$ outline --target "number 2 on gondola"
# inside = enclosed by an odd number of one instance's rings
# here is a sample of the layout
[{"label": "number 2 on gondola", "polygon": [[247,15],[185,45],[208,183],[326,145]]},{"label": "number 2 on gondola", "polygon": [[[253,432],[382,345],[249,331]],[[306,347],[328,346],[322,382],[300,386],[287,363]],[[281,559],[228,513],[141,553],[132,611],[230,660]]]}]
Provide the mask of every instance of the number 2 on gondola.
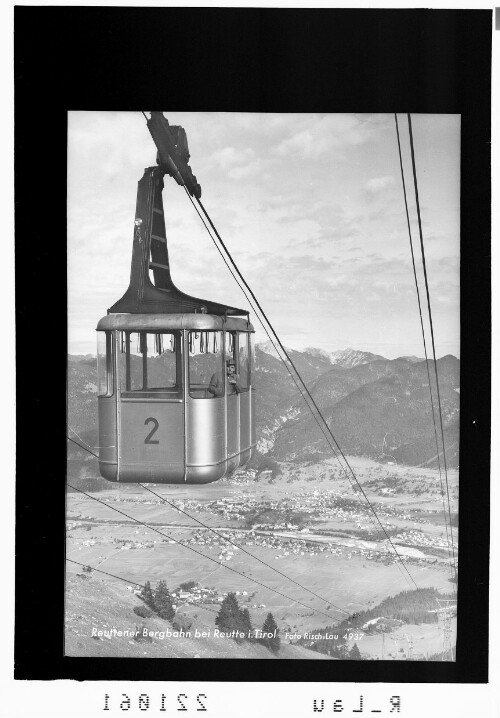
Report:
[{"label": "number 2 on gondola", "polygon": [[154,426],[153,428],[147,436],[144,441],[145,444],[159,444],[159,440],[152,440],[152,438],[160,426],[158,422],[154,417],[150,417],[145,420],[144,424],[147,426],[150,422],[153,422]]}]

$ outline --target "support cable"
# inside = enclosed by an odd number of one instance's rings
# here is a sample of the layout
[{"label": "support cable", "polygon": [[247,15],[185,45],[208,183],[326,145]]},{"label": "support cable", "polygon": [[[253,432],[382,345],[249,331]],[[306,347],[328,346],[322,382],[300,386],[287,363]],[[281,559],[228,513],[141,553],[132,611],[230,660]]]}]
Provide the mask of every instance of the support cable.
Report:
[{"label": "support cable", "polygon": [[419,286],[418,281],[410,222],[402,156],[398,119],[396,113],[394,113],[395,121],[400,165],[404,199],[412,262],[418,305],[425,358],[433,423],[435,440],[436,446],[441,496],[442,500],[449,562],[450,560],[450,569],[454,570],[451,562],[450,541],[448,529],[448,523],[446,510],[443,480],[441,467],[439,443],[437,429],[433,396],[430,373],[426,339],[423,318]]},{"label": "support cable", "polygon": [[[206,528],[217,533],[215,529],[204,524],[193,516],[178,507],[160,495],[156,493],[143,484],[139,484],[140,486],[156,496],[171,506],[178,511],[184,514],[188,517],[196,521]],[[345,613],[348,613],[346,611],[330,601],[328,601],[295,581],[269,564],[263,562],[267,566],[284,577],[295,583],[300,587],[314,595],[332,606]],[[69,437],[66,438],[74,443],[79,447],[97,458],[100,458],[87,446],[82,446]],[[262,562],[261,559],[246,551],[242,546],[231,541],[222,535],[220,536],[254,558]],[[383,555],[383,552],[379,551],[374,552]],[[302,539],[290,539],[299,541]]]},{"label": "support cable", "polygon": [[166,499],[143,484],[138,484],[143,488],[170,506],[210,531],[228,543],[240,550],[244,553],[278,574],[319,599],[343,612],[348,613],[332,602],[326,599],[293,579],[286,574],[277,569],[262,559],[248,551],[244,547],[228,538],[215,529],[209,526]]},{"label": "support cable", "polygon": [[[255,306],[229,264],[220,248],[212,235],[212,233],[186,187],[184,187],[187,196],[192,205],[206,229],[214,245],[239,288],[243,293],[275,351],[277,358],[281,361],[295,385],[316,423],[323,435],[327,444],[356,494],[356,488],[345,468],[342,464],[336,450],[313,408],[309,403],[301,387],[287,363],[282,357],[270,333]],[[374,527],[378,530],[378,526],[371,513],[369,513],[368,518]],[[399,562],[396,564],[403,577],[407,580]],[[387,540],[382,540],[386,544]]]},{"label": "support cable", "polygon": [[[309,610],[311,610],[328,618],[332,619],[331,615],[319,609],[314,608],[303,603],[278,590],[267,585],[258,580],[207,555],[187,544],[134,517],[78,488],[68,483],[67,486],[71,489],[80,493],[88,498],[101,504],[120,514],[130,520],[186,548],[196,554],[246,579],[280,596]],[[338,609],[350,617],[351,613],[343,609]]]},{"label": "support cable", "polygon": [[[332,602],[325,599],[311,591],[278,570],[269,564],[262,562],[259,558],[248,552],[240,545],[227,539],[225,536],[221,535],[222,538],[250,555],[263,563],[274,571],[295,583],[300,587],[314,595],[332,606],[345,613],[347,612]],[[206,528],[217,533],[215,529],[204,524],[193,516],[178,507],[160,495],[156,493],[143,484],[138,484],[143,488],[155,495],[163,501],[170,505],[178,511],[184,514],[188,517],[196,521]],[[86,446],[82,446],[69,437],[66,438],[74,443],[83,450],[85,450],[97,458],[100,458],[91,449]],[[383,555],[385,554],[380,551],[374,551]],[[302,539],[289,539],[299,541]],[[95,567],[93,570],[97,570]],[[347,615],[352,615],[352,613]]]},{"label": "support cable", "polygon": [[455,568],[455,580],[457,583],[457,576],[456,561],[453,534],[451,523],[451,509],[447,469],[444,431],[442,413],[442,408],[439,384],[435,345],[431,306],[425,255],[419,199],[415,157],[411,117],[410,113],[407,114],[409,131],[413,176],[416,202],[422,260],[425,283],[427,303],[432,345],[437,392],[439,412],[441,434],[443,449],[443,460],[450,525],[451,541],[453,557]]},{"label": "support cable", "polygon": [[[224,250],[230,262],[246,288],[250,294],[288,361],[297,375],[309,398],[321,419],[328,433],[332,438],[345,463],[364,497],[404,570],[414,586],[418,587],[382,524],[350,465],[335,438],[323,415],[313,398],[308,388],[280,340],[273,326],[270,322],[252,290],[244,278],[228,250],[198,196],[197,202]],[[250,304],[251,302],[243,288],[234,274],[200,214],[185,184],[183,184],[183,188],[201,219],[211,238],[229,270]],[[327,438],[327,441],[342,469],[348,478],[347,470],[342,465],[333,447]],[[280,355],[273,341],[272,343],[279,358],[284,363],[298,388],[297,382],[289,370],[287,364]],[[313,410],[306,401],[309,409],[317,421]],[[258,318],[269,337],[269,335],[259,316]],[[143,111],[144,118],[148,119]],[[257,316],[257,311],[254,309]]]},{"label": "support cable", "polygon": [[[135,580],[130,580],[105,571],[87,564],[83,564],[72,559],[66,557],[66,561],[67,561],[80,566],[84,568],[89,568],[93,571],[101,573],[127,583],[129,584],[133,583],[133,584],[142,588],[146,588],[143,584],[139,583]],[[206,610],[215,614],[218,614],[218,612],[212,609],[207,608],[203,605],[199,605],[201,609]]]},{"label": "support cable", "polygon": [[197,202],[224,251],[234,269],[248,291],[271,331],[283,354],[293,369],[304,389],[311,403],[321,419],[326,430],[331,437],[333,441],[366,501],[387,539],[408,577],[411,582],[418,589],[417,585],[379,518],[375,510],[355,474],[346,457],[335,438],[327,422],[290,356],[278,336],[274,328],[253,292],[240,271],[199,198]]},{"label": "support cable", "polygon": [[[84,444],[87,446],[89,446],[85,440],[70,426],[68,424],[68,429]],[[98,447],[93,447],[96,448],[100,448]]]},{"label": "support cable", "polygon": [[83,446],[70,437],[67,436],[66,438],[80,448],[86,451],[91,454],[99,460],[99,456],[87,446]]},{"label": "support cable", "polygon": [[[207,525],[198,519],[166,499],[143,484],[139,483],[138,485],[178,511],[212,532],[224,540],[258,561],[275,572],[326,603],[335,607],[338,611],[351,615],[345,610],[311,590],[301,584],[253,554],[240,545],[224,536],[215,529]],[[69,437],[67,438],[81,448],[85,448]],[[96,454],[87,448],[86,450],[98,459]]]},{"label": "support cable", "polygon": [[[415,588],[418,588],[417,584],[416,584],[403,561],[399,553],[392,542],[382,524],[371,503],[366,495],[352,469],[348,463],[340,448],[337,443],[324,418],[309,392],[301,377],[290,358],[289,358],[287,353],[285,351],[290,362],[294,368],[306,391],[308,395],[311,399],[314,405],[322,419],[324,424],[327,428],[332,437],[343,456],[345,461],[349,467],[354,478],[358,486],[362,492],[365,498],[368,503],[370,508],[375,516],[379,524],[387,538],[404,569],[408,575],[415,586]],[[83,446],[70,437],[66,438],[80,448],[87,451],[91,454],[96,458],[99,459],[98,455],[93,452],[90,448]],[[345,469],[342,465],[337,455],[336,455],[334,447],[329,442],[328,438],[322,428],[322,432],[333,451],[335,458],[338,460],[341,467],[344,471],[350,482],[350,480]],[[280,356],[281,360],[287,368],[287,369],[294,380],[300,392],[300,387],[298,386],[296,381],[286,364]],[[308,407],[315,418],[317,420],[315,415],[301,391],[301,393]],[[310,591],[312,593],[323,600],[331,605],[336,605],[332,603],[332,602],[318,596]],[[282,573],[272,567],[271,568],[281,574]],[[292,582],[297,583],[292,579],[288,577]],[[344,610],[337,607],[335,607],[342,611]],[[300,586],[304,589],[306,587]],[[343,611],[347,614],[349,612]],[[396,565],[400,568],[399,564]],[[309,590],[308,588],[304,590]],[[276,346],[275,349],[277,352]],[[271,342],[272,340],[270,336]],[[279,342],[281,346],[281,342]],[[234,273],[233,276],[234,278]],[[278,355],[279,357],[279,352]],[[203,555],[205,554],[200,554]],[[251,555],[253,554],[248,554]]]},{"label": "support cable", "polygon": [[186,193],[190,201],[213,242],[223,261],[254,312],[261,326],[268,338],[276,353],[277,357],[283,364],[305,403],[307,407],[310,411],[322,433],[328,445],[333,452],[336,459],[339,460],[336,451],[313,409],[309,404],[307,399],[300,385],[297,381],[289,366],[283,359],[272,337],[252,301],[226,259],[222,251],[213,237],[211,231],[190,195],[186,187],[184,187]]}]

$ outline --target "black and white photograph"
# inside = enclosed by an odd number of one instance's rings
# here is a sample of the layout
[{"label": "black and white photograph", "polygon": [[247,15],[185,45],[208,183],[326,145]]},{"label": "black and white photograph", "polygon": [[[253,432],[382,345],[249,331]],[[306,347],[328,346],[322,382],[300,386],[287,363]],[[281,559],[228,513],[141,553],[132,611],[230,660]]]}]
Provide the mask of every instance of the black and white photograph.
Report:
[{"label": "black and white photograph", "polygon": [[491,479],[492,363],[492,262],[498,249],[491,241],[492,12],[487,9],[231,7],[96,7],[15,7],[15,337],[16,387],[15,580],[14,626],[11,701],[15,718],[207,712],[216,718],[295,718],[340,712],[489,718],[495,714],[492,677],[498,664],[496,603],[498,530],[493,520],[499,492]]},{"label": "black and white photograph", "polygon": [[71,656],[428,661],[455,661],[459,553],[460,291],[460,117],[456,115],[368,114],[185,113],[71,112],[68,118],[68,470],[66,557],[65,654]]}]

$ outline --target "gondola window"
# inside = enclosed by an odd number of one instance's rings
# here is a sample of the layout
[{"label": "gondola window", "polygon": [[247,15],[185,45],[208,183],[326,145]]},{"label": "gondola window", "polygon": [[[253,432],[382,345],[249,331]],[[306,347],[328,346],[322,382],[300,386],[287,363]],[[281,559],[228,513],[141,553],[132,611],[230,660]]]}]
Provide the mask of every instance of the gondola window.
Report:
[{"label": "gondola window", "polygon": [[98,384],[98,396],[111,396],[113,393],[113,366],[112,343],[112,336],[110,332],[99,331],[97,334],[97,362]]},{"label": "gondola window", "polygon": [[121,332],[120,370],[120,385],[122,393],[146,392],[151,393],[181,390],[180,334],[173,333],[129,332]]},{"label": "gondola window", "polygon": [[191,331],[188,335],[189,357],[189,388],[190,396],[194,398],[214,398],[224,395],[224,389],[225,385],[223,359],[223,333],[218,331]]},{"label": "gondola window", "polygon": [[242,391],[248,390],[250,383],[250,361],[249,342],[250,338],[249,334],[239,333],[238,338],[238,365],[239,383]]}]

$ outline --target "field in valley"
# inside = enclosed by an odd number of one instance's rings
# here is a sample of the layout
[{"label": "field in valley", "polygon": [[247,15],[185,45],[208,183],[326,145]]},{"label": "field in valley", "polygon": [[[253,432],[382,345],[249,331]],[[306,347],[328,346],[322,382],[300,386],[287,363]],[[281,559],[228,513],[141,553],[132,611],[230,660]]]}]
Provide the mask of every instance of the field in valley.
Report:
[{"label": "field in valley", "polygon": [[[285,631],[300,634],[337,623],[349,614],[374,607],[385,598],[416,587],[433,587],[444,593],[451,592],[451,556],[445,530],[440,479],[436,470],[376,463],[365,458],[348,459],[411,577],[406,573],[359,491],[354,492],[349,480],[333,459],[314,464],[280,464],[281,473],[274,477],[268,472],[242,472],[235,477],[205,486],[150,486],[153,490],[197,520],[217,530],[265,563],[267,567],[140,487],[110,485],[110,489],[93,494],[101,503],[73,491],[67,494],[67,559],[68,584],[67,611],[71,616],[71,632],[80,635],[82,655],[92,655],[97,643],[85,637],[92,627],[92,615],[81,612],[75,582],[84,564],[120,578],[94,571],[86,581],[101,582],[129,605],[131,620],[136,618],[130,608],[141,603],[130,590],[138,584],[165,580],[171,591],[190,579],[204,587],[214,589],[212,603],[183,602],[177,610],[198,625],[212,627],[224,593],[236,591],[241,607],[248,607],[254,628],[261,626],[269,610],[274,614],[284,642]],[[364,658],[422,658],[442,651],[443,633],[441,624],[431,623],[415,626],[408,624],[386,635],[364,635],[358,646]],[[448,472],[452,513],[458,512],[458,470]],[[453,535],[455,553],[459,555],[456,530]],[[139,525],[136,521],[147,523],[151,528]]]}]

